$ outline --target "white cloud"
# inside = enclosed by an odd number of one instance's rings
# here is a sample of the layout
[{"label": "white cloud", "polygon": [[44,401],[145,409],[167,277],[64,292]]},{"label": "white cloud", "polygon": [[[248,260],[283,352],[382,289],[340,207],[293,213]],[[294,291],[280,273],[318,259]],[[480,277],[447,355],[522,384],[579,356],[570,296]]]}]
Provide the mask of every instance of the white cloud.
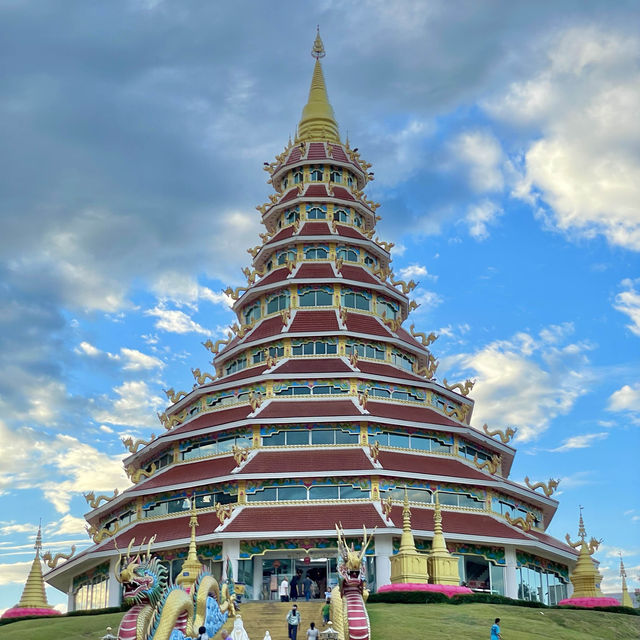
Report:
[{"label": "white cloud", "polygon": [[23,583],[25,582],[32,564],[32,560],[22,562],[17,562],[6,564],[0,564],[0,585],[5,585],[13,583]]},{"label": "white cloud", "polygon": [[553,452],[562,452],[576,449],[589,448],[596,442],[607,438],[609,434],[608,432],[598,432],[600,433],[585,434],[573,436],[565,440],[562,446],[549,450]]},{"label": "white cloud", "polygon": [[234,302],[230,297],[221,292],[218,293],[213,291],[209,288],[201,285],[195,280],[177,272],[166,272],[159,276],[152,285],[152,289],[163,303],[170,301],[180,306],[185,305],[197,310],[197,301],[204,300],[215,304],[219,304],[230,308]]},{"label": "white cloud", "polygon": [[469,228],[469,233],[475,240],[485,240],[489,235],[487,227],[495,221],[503,212],[501,208],[493,202],[485,199],[484,201],[471,205],[468,209],[465,220]]},{"label": "white cloud", "polygon": [[166,400],[157,395],[153,395],[147,384],[143,381],[125,381],[123,384],[113,389],[118,397],[114,400],[103,398],[103,402],[111,404],[109,408],[99,408],[95,410],[93,416],[96,421],[112,424],[136,427],[143,426],[157,426],[156,412],[166,405]]},{"label": "white cloud", "polygon": [[96,359],[101,358],[115,362],[122,363],[123,370],[138,371],[164,367],[165,363],[156,357],[147,355],[135,349],[121,348],[119,354],[115,354],[101,350],[86,341],[82,341],[74,350],[77,354],[84,355]]},{"label": "white cloud", "polygon": [[585,353],[590,349],[589,345],[582,343],[557,344],[558,335],[563,335],[565,343],[573,330],[571,323],[548,329],[535,336],[522,331],[509,340],[493,342],[473,353],[466,353],[443,358],[439,371],[454,368],[456,373],[477,379],[474,389],[475,405],[473,419],[476,423],[502,426],[513,425],[518,427],[518,440],[525,441],[535,439],[545,430],[556,416],[568,413],[579,396],[586,394],[592,376],[589,371],[589,363]]},{"label": "white cloud", "polygon": [[193,332],[208,335],[211,333],[194,321],[193,322],[192,318],[182,311],[173,309],[166,309],[162,303],[153,308],[145,311],[145,315],[154,316],[158,318],[155,323],[156,328],[172,333],[184,334]]},{"label": "white cloud", "polygon": [[640,280],[625,279],[620,283],[624,290],[617,294],[615,298],[614,308],[619,311],[629,316],[631,323],[626,326],[636,335],[640,336],[640,291],[636,290],[635,286]]},{"label": "white cloud", "polygon": [[464,132],[452,141],[452,149],[459,160],[467,167],[469,174],[469,180],[473,189],[477,192],[482,193],[500,191],[504,188],[504,180],[501,166],[504,161],[502,149],[499,141],[489,131],[475,131]]},{"label": "white cloud", "polygon": [[440,305],[444,299],[436,292],[423,289],[419,287],[414,290],[413,299],[420,305],[419,309],[413,313],[418,313],[430,310]]},{"label": "white cloud", "polygon": [[14,521],[9,522],[0,522],[0,535],[8,535],[16,533],[24,534],[29,533],[35,534],[37,531],[37,527],[32,523],[17,523]]},{"label": "white cloud", "polygon": [[624,385],[610,396],[608,406],[608,410],[613,411],[630,411],[640,413],[640,382],[633,385]]},{"label": "white cloud", "polygon": [[407,280],[413,278],[425,278],[434,281],[439,277],[429,273],[426,266],[415,263],[403,268],[399,269],[398,273],[403,279]]},{"label": "white cloud", "polygon": [[545,66],[534,77],[513,83],[504,96],[488,103],[486,108],[494,117],[531,129],[535,138],[523,155],[522,180],[514,189],[514,195],[536,203],[539,213],[551,226],[567,233],[588,237],[601,233],[612,244],[640,251],[640,120],[637,116],[640,111],[640,39],[593,27],[567,29],[550,44]]}]

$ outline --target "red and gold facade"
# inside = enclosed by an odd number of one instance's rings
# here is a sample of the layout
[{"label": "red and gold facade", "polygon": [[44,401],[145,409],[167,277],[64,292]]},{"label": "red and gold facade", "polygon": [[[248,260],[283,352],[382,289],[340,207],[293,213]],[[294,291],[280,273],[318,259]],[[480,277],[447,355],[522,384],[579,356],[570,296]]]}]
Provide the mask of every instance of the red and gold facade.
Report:
[{"label": "red and gold facade", "polygon": [[[359,536],[364,526],[377,529],[366,556],[372,585],[389,583],[391,557],[397,550],[402,530],[402,506],[405,486],[411,503],[413,531],[418,549],[428,549],[433,536],[435,492],[442,507],[443,525],[450,551],[460,557],[461,578],[474,588],[555,602],[565,596],[569,570],[575,563],[575,551],[544,533],[558,505],[552,498],[508,479],[515,452],[506,434],[471,427],[473,402],[467,395],[472,384],[442,385],[435,380],[437,362],[430,350],[435,336],[417,332],[407,318],[416,305],[408,296],[416,283],[396,280],[391,269],[390,245],[376,237],[377,206],[363,194],[373,176],[355,148],[342,141],[327,95],[319,58],[324,54],[319,38],[314,45],[315,65],[310,93],[296,137],[271,164],[265,164],[273,192],[259,209],[265,229],[261,245],[251,249],[246,288],[228,289],[237,318],[229,340],[204,343],[213,352],[215,372],[194,371],[197,385],[187,393],[170,393],[173,403],[161,417],[165,432],[151,442],[129,442],[130,455],[123,461],[134,484],[126,491],[100,503],[86,516],[95,545],[48,574],[47,581],[69,593],[71,609],[78,589],[99,574],[135,536],[136,544],[155,535],[154,549],[177,575],[189,544],[189,496],[195,496],[198,519],[197,541],[200,558],[217,573],[227,556],[250,598],[271,597],[272,573],[290,575],[298,568],[315,569],[314,577],[331,582],[336,545],[335,523],[341,523],[347,535]],[[109,604],[118,604],[118,583],[109,585]]]}]

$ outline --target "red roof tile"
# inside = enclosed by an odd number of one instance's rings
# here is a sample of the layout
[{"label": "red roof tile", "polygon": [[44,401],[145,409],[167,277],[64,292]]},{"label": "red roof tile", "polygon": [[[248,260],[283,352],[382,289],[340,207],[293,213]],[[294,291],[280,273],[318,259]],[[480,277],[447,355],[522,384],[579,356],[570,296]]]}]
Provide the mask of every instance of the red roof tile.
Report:
[{"label": "red roof tile", "polygon": [[352,370],[339,358],[303,358],[299,359],[289,360],[278,367],[275,373],[279,374],[302,373],[328,373],[332,372],[341,373],[352,373]]},{"label": "red roof tile", "polygon": [[271,317],[264,320],[250,333],[248,339],[246,340],[246,344],[262,338],[268,337],[280,334],[283,327],[282,319],[279,315],[277,316]]},{"label": "red roof tile", "polygon": [[291,164],[300,160],[301,158],[301,151],[299,146],[295,146],[292,150],[287,160],[286,164]]},{"label": "red roof tile", "polygon": [[487,476],[479,471],[457,460],[442,456],[432,456],[424,454],[413,454],[397,452],[393,452],[382,450],[379,455],[379,461],[385,470],[403,471],[431,475],[487,481]]},{"label": "red roof tile", "polygon": [[337,198],[350,201],[355,201],[355,199],[351,193],[344,187],[334,186],[333,188],[334,196]]},{"label": "red roof tile", "polygon": [[[266,369],[266,365],[260,365],[260,366],[248,368],[234,374],[220,378],[216,383],[223,384],[259,375]],[[216,386],[214,383],[212,386]]]},{"label": "red roof tile", "polygon": [[332,157],[336,160],[344,162],[350,162],[344,151],[342,147],[337,145],[329,145],[332,151]]},{"label": "red roof tile", "polygon": [[241,474],[272,473],[286,474],[304,472],[309,474],[319,472],[357,471],[361,470],[368,471],[373,469],[372,463],[361,448],[345,449],[334,449],[328,450],[298,450],[294,453],[285,451],[261,451],[242,468]]},{"label": "red roof tile", "polygon": [[379,284],[379,282],[367,271],[363,268],[344,264],[341,270],[343,278],[349,280],[354,280],[368,284]]},{"label": "red roof tile", "polygon": [[325,185],[321,184],[315,184],[313,185],[309,185],[305,193],[305,197],[319,197],[326,198],[328,194]]},{"label": "red roof tile", "polygon": [[268,244],[274,243],[278,241],[292,236],[294,230],[292,225],[290,225],[281,230],[274,236],[269,240]]},{"label": "red roof tile", "polygon": [[303,332],[319,332],[338,331],[339,327],[335,311],[331,310],[315,311],[302,311],[298,310],[288,331],[292,333]]},{"label": "red roof tile", "polygon": [[314,159],[323,159],[327,157],[326,149],[323,143],[310,143],[307,155],[307,158],[311,160]]},{"label": "red roof tile", "polygon": [[377,402],[369,400],[366,407],[370,414],[380,417],[402,420],[421,423],[434,424],[449,426],[460,426],[458,422],[455,422],[431,409],[423,407],[390,403]]},{"label": "red roof tile", "polygon": [[330,233],[329,227],[327,223],[323,222],[306,222],[302,228],[300,235],[310,236],[323,235],[329,235]]},{"label": "red roof tile", "polygon": [[405,370],[386,364],[378,363],[362,360],[358,360],[357,367],[361,372],[373,375],[385,376],[423,382],[426,380]]},{"label": "red roof tile", "polygon": [[291,189],[279,200],[278,204],[282,204],[292,200],[297,197],[298,197],[299,193],[297,187],[292,189]]},{"label": "red roof tile", "polygon": [[421,349],[425,349],[422,344],[408,333],[404,328],[400,327],[396,333],[401,339],[410,344],[419,346]]},{"label": "red roof tile", "polygon": [[320,278],[325,280],[327,279],[336,277],[334,271],[329,263],[314,263],[310,264],[306,263],[301,265],[300,269],[296,272],[295,277],[296,279],[309,278]]},{"label": "red roof tile", "polygon": [[532,529],[528,533],[542,542],[561,550],[572,554],[577,556],[579,551],[569,546],[565,543],[561,541],[556,539],[549,535],[545,533],[539,532]]},{"label": "red roof tile", "polygon": [[298,399],[290,401],[273,401],[258,414],[258,419],[271,418],[298,418],[328,416],[356,416],[362,419],[362,415],[350,400],[303,400]]},{"label": "red roof tile", "polygon": [[173,465],[167,468],[165,472],[153,476],[147,480],[139,483],[135,487],[135,491],[168,487],[179,484],[189,483],[197,486],[199,482],[227,475],[237,466],[233,456],[224,456],[226,457],[215,458],[198,462]]},{"label": "red roof tile", "polygon": [[229,409],[214,411],[199,416],[190,422],[175,428],[162,435],[173,435],[179,433],[181,434],[191,432],[196,430],[213,426],[217,426],[245,419],[251,411],[250,406],[240,406]]},{"label": "red roof tile", "polygon": [[[505,523],[499,521],[488,515],[442,510],[442,521],[445,537],[449,535],[461,534],[477,536],[519,539],[526,540],[524,533],[511,527]],[[434,527],[433,516],[433,509],[411,507],[411,524],[413,530],[432,531]],[[393,506],[391,514],[391,519],[397,528],[402,528],[402,506]]]},{"label": "red roof tile", "polygon": [[354,228],[341,225],[336,225],[337,231],[340,236],[342,236],[359,239],[363,239],[364,235],[359,231]]},{"label": "red roof tile", "polygon": [[359,504],[312,505],[265,507],[247,507],[234,518],[225,528],[225,532],[239,532],[266,531],[270,532],[295,530],[300,531],[333,530],[336,524],[341,523],[344,529],[357,529],[361,531],[364,524],[368,529],[376,527],[383,528],[384,524],[380,515],[372,504]]},{"label": "red roof tile", "polygon": [[351,312],[347,316],[347,327],[349,331],[386,337],[392,336],[391,335],[390,331],[385,327],[374,317]]},{"label": "red roof tile", "polygon": [[289,274],[288,269],[284,268],[278,268],[267,275],[257,282],[257,286],[265,285],[285,280]]}]

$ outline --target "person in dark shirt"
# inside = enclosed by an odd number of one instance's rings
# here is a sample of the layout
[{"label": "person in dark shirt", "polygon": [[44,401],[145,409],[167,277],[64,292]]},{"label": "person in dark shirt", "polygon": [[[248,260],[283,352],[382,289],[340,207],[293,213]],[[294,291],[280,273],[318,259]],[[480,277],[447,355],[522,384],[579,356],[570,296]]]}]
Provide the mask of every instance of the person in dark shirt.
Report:
[{"label": "person in dark shirt", "polygon": [[307,574],[304,579],[302,585],[303,583],[303,588],[305,600],[309,601],[311,597],[311,588],[312,582],[308,574]]}]

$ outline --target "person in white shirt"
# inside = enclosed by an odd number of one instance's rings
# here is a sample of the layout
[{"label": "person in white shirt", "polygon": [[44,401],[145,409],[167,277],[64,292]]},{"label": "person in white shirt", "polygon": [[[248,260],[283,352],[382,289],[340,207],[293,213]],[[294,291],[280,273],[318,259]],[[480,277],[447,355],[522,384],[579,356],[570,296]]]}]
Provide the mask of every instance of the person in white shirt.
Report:
[{"label": "person in white shirt", "polygon": [[307,636],[307,640],[318,640],[319,635],[319,631],[316,627],[315,629],[315,624],[316,623],[312,622],[310,624],[310,628],[308,629],[306,633]]},{"label": "person in white shirt", "polygon": [[285,576],[281,582],[279,588],[279,593],[281,602],[289,602],[289,584]]}]

